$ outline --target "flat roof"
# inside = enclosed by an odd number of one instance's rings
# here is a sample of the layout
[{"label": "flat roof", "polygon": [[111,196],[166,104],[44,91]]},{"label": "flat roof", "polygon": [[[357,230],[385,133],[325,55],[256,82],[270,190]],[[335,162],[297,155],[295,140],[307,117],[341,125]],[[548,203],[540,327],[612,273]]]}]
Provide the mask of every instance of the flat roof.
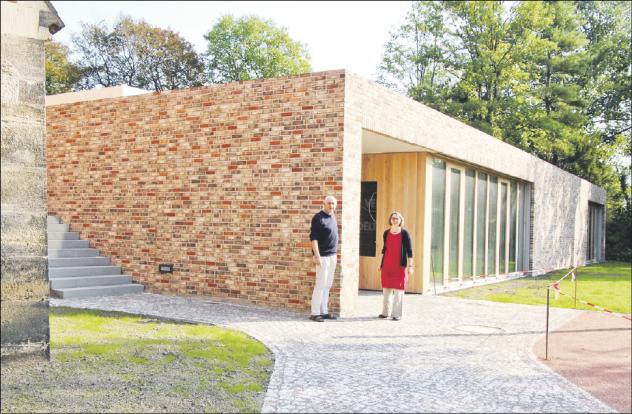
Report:
[{"label": "flat roof", "polygon": [[131,87],[124,84],[111,87],[94,88],[94,89],[71,92],[54,95],[45,96],[45,105],[49,106],[104,99],[138,95],[152,93],[152,91]]}]

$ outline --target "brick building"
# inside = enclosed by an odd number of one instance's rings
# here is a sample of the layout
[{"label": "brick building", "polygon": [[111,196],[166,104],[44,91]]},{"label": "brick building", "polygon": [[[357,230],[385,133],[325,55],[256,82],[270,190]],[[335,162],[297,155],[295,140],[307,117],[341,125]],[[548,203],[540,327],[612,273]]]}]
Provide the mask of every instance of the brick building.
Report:
[{"label": "brick building", "polygon": [[[47,102],[49,212],[60,217],[150,291],[223,297],[276,308],[308,309],[315,275],[310,260],[309,223],[327,193],[337,197],[341,241],[336,279],[331,295],[333,308],[345,315],[352,314],[359,289],[379,289],[377,262],[388,215],[393,210],[402,211],[413,238],[416,271],[408,287],[409,292],[428,293],[467,285],[480,280],[501,279],[533,270],[539,271],[602,260],[604,253],[604,190],[495,138],[352,73],[342,70],[137,95],[102,98],[88,93],[67,95]],[[159,273],[161,262],[175,265],[172,273]]]}]

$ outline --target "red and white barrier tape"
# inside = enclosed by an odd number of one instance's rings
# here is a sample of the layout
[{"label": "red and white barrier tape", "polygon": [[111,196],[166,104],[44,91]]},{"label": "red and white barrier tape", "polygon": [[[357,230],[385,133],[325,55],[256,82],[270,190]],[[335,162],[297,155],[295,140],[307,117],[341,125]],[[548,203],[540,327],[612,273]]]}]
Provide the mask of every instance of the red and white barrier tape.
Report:
[{"label": "red and white barrier tape", "polygon": [[[610,310],[580,299],[577,299],[577,301],[583,304],[597,309],[603,312],[632,321],[631,317],[627,315],[615,312]],[[554,290],[556,295],[561,294],[570,298],[574,297],[561,291],[558,283],[555,283],[549,286]]]},{"label": "red and white barrier tape", "polygon": [[572,281],[575,281],[575,273],[576,267],[574,267],[566,274],[558,280],[549,286],[557,285],[559,288],[559,283],[563,280],[570,275],[572,275],[571,277]]}]

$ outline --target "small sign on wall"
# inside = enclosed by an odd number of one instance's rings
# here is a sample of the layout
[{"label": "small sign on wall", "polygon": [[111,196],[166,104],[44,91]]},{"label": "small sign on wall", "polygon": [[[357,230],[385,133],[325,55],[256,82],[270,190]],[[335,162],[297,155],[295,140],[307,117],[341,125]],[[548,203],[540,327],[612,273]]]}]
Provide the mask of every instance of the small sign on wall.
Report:
[{"label": "small sign on wall", "polygon": [[162,273],[173,273],[173,264],[159,264],[159,272]]}]

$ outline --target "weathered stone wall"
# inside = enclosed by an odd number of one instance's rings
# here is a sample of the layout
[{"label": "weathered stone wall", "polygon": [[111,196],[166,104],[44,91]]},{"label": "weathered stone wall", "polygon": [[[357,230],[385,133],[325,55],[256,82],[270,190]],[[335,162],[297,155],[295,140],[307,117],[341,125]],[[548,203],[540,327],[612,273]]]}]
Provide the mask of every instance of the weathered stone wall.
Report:
[{"label": "weathered stone wall", "polygon": [[46,230],[47,202],[46,138],[44,101],[45,89],[44,56],[44,40],[41,31],[49,31],[39,26],[39,12],[46,8],[43,1],[29,4],[2,2],[3,25],[1,39],[1,185],[1,310],[2,314],[1,331],[2,356],[30,353],[46,356],[48,352],[49,333],[48,324],[47,237]]},{"label": "weathered stone wall", "polygon": [[[346,194],[342,194],[346,173],[343,167],[344,71],[332,71],[292,77],[252,81],[47,107],[48,148],[49,212],[57,215],[98,249],[150,291],[178,294],[192,294],[231,298],[265,306],[308,311],[315,275],[310,258],[309,228],[312,216],[319,210],[326,193],[339,198],[338,222],[342,223],[348,215]],[[357,235],[341,227],[341,250],[348,251],[350,242],[357,249]],[[340,278],[336,277],[331,295],[332,311],[340,308]],[[159,263],[174,263],[174,273],[159,274]]]},{"label": "weathered stone wall", "polygon": [[[546,269],[585,264],[588,202],[592,201],[604,205],[606,201],[606,194],[603,189],[577,177],[510,145],[400,94],[396,93],[358,76],[347,72],[346,87],[348,96],[362,96],[352,102],[353,108],[344,107],[346,112],[355,114],[353,124],[356,132],[352,135],[349,131],[345,135],[346,140],[361,140],[358,130],[358,116],[363,128],[423,147],[430,151],[465,163],[495,171],[500,174],[530,182],[533,186],[533,232],[532,261],[534,269]],[[347,120],[345,127],[349,130],[351,121]],[[347,107],[352,101],[346,101]]]}]

